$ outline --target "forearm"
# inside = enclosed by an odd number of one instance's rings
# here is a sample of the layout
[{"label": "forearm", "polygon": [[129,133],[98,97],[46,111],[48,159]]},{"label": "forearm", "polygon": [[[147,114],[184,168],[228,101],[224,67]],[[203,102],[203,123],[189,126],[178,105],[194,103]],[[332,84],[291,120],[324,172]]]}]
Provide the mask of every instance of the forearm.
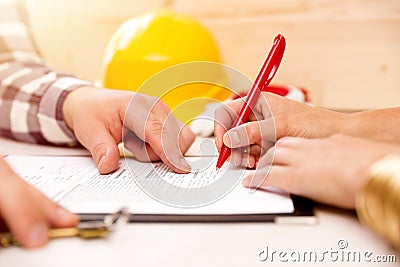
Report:
[{"label": "forearm", "polygon": [[371,168],[369,175],[370,177],[363,189],[356,197],[356,210],[360,220],[373,230],[385,237],[388,241],[398,249],[400,249],[400,155],[389,156],[376,162]]},{"label": "forearm", "polygon": [[76,139],[65,123],[62,111],[62,107],[66,96],[72,90],[89,83],[68,75],[56,72],[46,65],[42,63],[28,59],[24,60],[20,57],[18,60],[8,61],[0,65],[0,83],[3,88],[0,92],[0,135],[20,141],[44,144],[67,145],[72,145],[76,144]]},{"label": "forearm", "polygon": [[343,135],[344,134],[372,139],[380,141],[393,142],[400,142],[400,108],[388,108],[386,109],[382,109],[372,110],[348,114],[343,131]]}]

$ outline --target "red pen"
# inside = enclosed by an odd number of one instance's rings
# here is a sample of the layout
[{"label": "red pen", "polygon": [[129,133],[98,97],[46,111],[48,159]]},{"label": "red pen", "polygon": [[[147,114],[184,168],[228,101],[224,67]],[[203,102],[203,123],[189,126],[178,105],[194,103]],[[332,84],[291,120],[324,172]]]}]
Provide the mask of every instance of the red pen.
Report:
[{"label": "red pen", "polygon": [[[286,44],[285,38],[280,34],[275,37],[273,45],[258,75],[254,83],[247,96],[243,106],[241,108],[236,119],[230,127],[233,128],[238,126],[246,122],[251,112],[254,107],[263,88],[268,86],[275,74],[281,62],[284,52]],[[222,166],[231,154],[231,149],[227,147],[223,143],[216,166],[219,170]]]}]

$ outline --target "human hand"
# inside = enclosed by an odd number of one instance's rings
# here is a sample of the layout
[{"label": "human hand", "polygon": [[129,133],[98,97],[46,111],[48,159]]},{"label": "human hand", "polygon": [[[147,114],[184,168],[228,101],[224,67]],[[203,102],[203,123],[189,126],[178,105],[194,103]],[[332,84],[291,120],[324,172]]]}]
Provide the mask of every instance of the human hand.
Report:
[{"label": "human hand", "polygon": [[400,146],[392,143],[385,143],[341,135],[335,135],[324,139],[310,139],[290,137],[285,137],[279,140],[261,159],[256,171],[251,174],[243,181],[243,185],[247,187],[273,186],[294,194],[307,197],[316,201],[345,208],[354,208],[356,193],[361,190],[368,177],[367,173],[370,166],[376,161],[391,153],[400,152]]},{"label": "human hand", "polygon": [[10,230],[15,236],[19,243],[25,247],[35,247],[40,246],[46,243],[48,239],[48,230],[51,228],[57,228],[72,227],[78,223],[78,219],[77,215],[72,214],[54,202],[49,199],[41,192],[28,184],[15,174],[3,159],[0,159],[0,232]]},{"label": "human hand", "polygon": [[196,137],[190,129],[172,116],[167,105],[161,102],[158,98],[132,92],[89,87],[81,87],[71,92],[64,102],[63,111],[66,123],[74,132],[79,142],[91,152],[93,158],[97,164],[100,173],[110,173],[118,168],[119,152],[117,145],[123,140],[126,148],[132,151],[137,159],[143,161],[150,161],[161,160],[174,171],[180,173],[190,172],[190,165],[183,159],[183,154],[190,146]]},{"label": "human hand", "polygon": [[260,155],[264,154],[274,143],[277,140],[285,136],[296,136],[310,138],[318,138],[327,137],[333,134],[340,133],[346,128],[346,124],[347,114],[327,110],[314,107],[278,96],[267,92],[262,92],[249,118],[249,122],[243,124],[237,127],[229,129],[236,117],[245,99],[238,99],[227,103],[216,110],[215,116],[214,133],[217,147],[220,151],[223,142],[227,147],[232,148],[231,160],[236,166],[241,165],[251,168],[255,167],[260,159]]}]

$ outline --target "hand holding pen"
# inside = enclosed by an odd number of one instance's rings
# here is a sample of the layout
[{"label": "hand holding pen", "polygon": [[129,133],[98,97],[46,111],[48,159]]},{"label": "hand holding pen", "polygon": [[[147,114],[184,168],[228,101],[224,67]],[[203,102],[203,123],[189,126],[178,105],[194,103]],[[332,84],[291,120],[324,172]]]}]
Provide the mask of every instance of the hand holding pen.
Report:
[{"label": "hand holding pen", "polygon": [[[246,122],[247,121],[252,110],[257,101],[260,94],[263,89],[269,85],[277,70],[281,62],[284,52],[286,44],[285,38],[279,34],[274,38],[274,43],[259,73],[254,83],[247,96],[243,105],[240,110],[236,119],[233,123],[230,128],[236,127]],[[231,149],[223,145],[221,149],[219,157],[216,165],[217,169],[221,168],[222,166],[229,157],[231,153]]]}]

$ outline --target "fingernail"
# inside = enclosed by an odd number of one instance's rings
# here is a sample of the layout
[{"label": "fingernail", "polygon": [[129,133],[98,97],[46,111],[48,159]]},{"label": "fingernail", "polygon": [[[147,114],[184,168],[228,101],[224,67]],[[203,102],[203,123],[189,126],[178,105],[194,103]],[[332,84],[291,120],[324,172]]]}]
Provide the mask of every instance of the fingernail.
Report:
[{"label": "fingernail", "polygon": [[247,177],[242,181],[242,185],[245,187],[249,187],[251,179],[249,178],[251,177]]},{"label": "fingernail", "polygon": [[[242,185],[245,187],[252,189],[257,190],[258,187],[259,189],[259,183],[258,185],[255,179],[255,174],[253,174],[248,176],[242,181]],[[253,190],[252,192],[254,192]]]},{"label": "fingernail", "polygon": [[236,155],[237,156],[233,156],[234,160],[233,160],[235,167],[237,167],[241,165],[242,161],[241,157]]},{"label": "fingernail", "polygon": [[250,157],[248,163],[248,168],[254,168],[255,166],[255,158],[254,157]]},{"label": "fingernail", "polygon": [[248,163],[248,160],[245,156],[243,159],[242,157],[242,162],[241,163],[243,167],[247,167]]},{"label": "fingernail", "polygon": [[183,169],[190,171],[191,169],[191,167],[188,163],[184,158],[181,158],[180,163],[181,161],[181,165],[185,168]]},{"label": "fingernail", "polygon": [[47,228],[44,224],[38,223],[39,224],[35,224],[29,231],[27,238],[27,245],[31,247],[35,247],[43,244],[46,242],[48,237]]},{"label": "fingernail", "polygon": [[98,167],[106,158],[106,153],[104,153],[100,158],[98,162]]},{"label": "fingernail", "polygon": [[64,224],[68,224],[73,223],[75,219],[75,215],[71,213],[65,209],[61,207],[58,207],[55,212],[56,220],[60,223]]},{"label": "fingernail", "polygon": [[99,171],[101,174],[105,174],[109,172],[107,168],[104,166],[106,166],[105,162],[106,164],[106,154],[104,154],[100,159],[97,165],[97,167]]},{"label": "fingernail", "polygon": [[240,144],[240,141],[239,136],[237,132],[238,131],[231,131],[227,132],[230,142],[232,146],[236,146]]}]

